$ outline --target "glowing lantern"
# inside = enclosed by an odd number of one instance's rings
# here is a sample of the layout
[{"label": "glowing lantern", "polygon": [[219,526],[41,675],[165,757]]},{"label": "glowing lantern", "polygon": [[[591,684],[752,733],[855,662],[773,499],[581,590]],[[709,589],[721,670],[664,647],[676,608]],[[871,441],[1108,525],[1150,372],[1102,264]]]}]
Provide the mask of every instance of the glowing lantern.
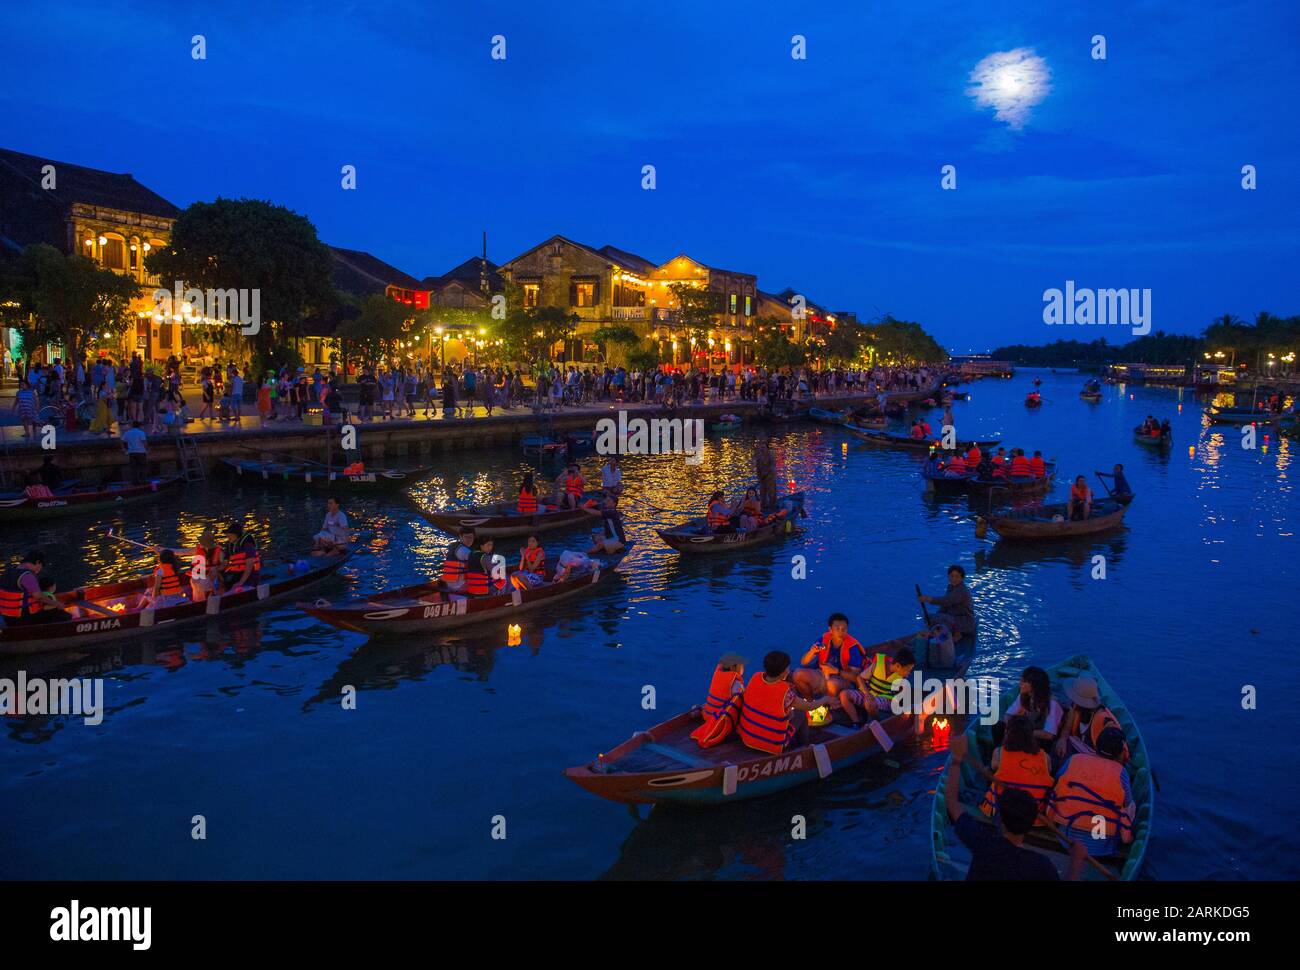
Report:
[{"label": "glowing lantern", "polygon": [[788,480],[787,485],[789,491],[794,492],[796,484],[794,479],[792,478]]},{"label": "glowing lantern", "polygon": [[847,442],[842,442],[842,454],[847,456],[848,450],[848,446]]},{"label": "glowing lantern", "polygon": [[830,720],[829,710],[825,705],[807,712],[809,726],[819,727],[826,724]]},{"label": "glowing lantern", "polygon": [[1194,457],[1195,451],[1195,447],[1193,446],[1189,446],[1189,457]]},{"label": "glowing lantern", "polygon": [[508,637],[507,646],[518,646],[521,642],[521,626],[518,624],[510,624],[508,627]]},{"label": "glowing lantern", "polygon": [[931,728],[932,740],[932,746],[936,748],[948,747],[950,734],[950,724],[947,718],[935,718],[932,722]]}]

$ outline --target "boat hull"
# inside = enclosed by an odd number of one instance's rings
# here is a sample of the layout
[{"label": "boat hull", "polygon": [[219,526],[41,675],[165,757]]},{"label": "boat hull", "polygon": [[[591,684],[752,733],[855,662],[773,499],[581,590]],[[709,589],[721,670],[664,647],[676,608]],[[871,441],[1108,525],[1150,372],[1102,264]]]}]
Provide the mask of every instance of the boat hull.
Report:
[{"label": "boat hull", "polygon": [[[1066,515],[1066,505],[1046,506],[1031,515],[990,516],[987,523],[1003,540],[1048,540],[1098,534],[1121,527],[1129,505],[1110,502],[1093,504],[1093,514],[1089,519],[1071,521],[1067,519],[1057,522],[1041,517],[1057,513]],[[1102,514],[1097,514],[1100,506]]]},{"label": "boat hull", "polygon": [[319,468],[287,463],[258,462],[224,458],[222,464],[241,478],[269,483],[364,492],[403,488],[416,482],[433,471],[431,467],[423,467],[406,471],[379,469],[356,475],[346,475],[339,469]]},{"label": "boat hull", "polygon": [[[866,440],[878,445],[911,451],[924,452],[941,447],[941,442],[934,439],[914,439],[906,435],[860,428],[851,424],[845,426]],[[975,441],[960,441],[956,443],[956,451],[967,451],[973,446],[978,446],[981,450],[997,446],[1000,439]]]},{"label": "boat hull", "polygon": [[[462,529],[472,529],[477,536],[498,538],[523,536],[566,528],[572,528],[584,523],[599,523],[599,518],[581,508],[523,515],[510,512],[505,504],[500,504],[453,512],[434,512],[420,511],[421,516],[438,528],[452,535],[459,535]],[[603,492],[584,492],[583,502],[602,499]]]},{"label": "boat hull", "polygon": [[143,485],[128,485],[122,482],[120,488],[56,491],[50,498],[32,498],[23,493],[6,493],[0,496],[0,521],[30,520],[34,518],[46,518],[99,513],[126,505],[149,501],[178,489],[182,479],[177,476],[151,480]]}]

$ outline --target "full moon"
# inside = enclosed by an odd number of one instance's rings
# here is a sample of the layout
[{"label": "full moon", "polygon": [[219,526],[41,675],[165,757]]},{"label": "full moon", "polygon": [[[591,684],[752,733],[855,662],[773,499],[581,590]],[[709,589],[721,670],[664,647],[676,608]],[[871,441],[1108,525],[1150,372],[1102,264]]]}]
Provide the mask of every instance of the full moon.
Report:
[{"label": "full moon", "polygon": [[1030,109],[1044,100],[1051,89],[1050,80],[1051,74],[1046,61],[1029,48],[1019,48],[1009,51],[995,52],[982,59],[971,72],[968,93],[980,108],[993,107],[998,120],[1005,122],[1014,129],[1020,129],[1027,123]]}]

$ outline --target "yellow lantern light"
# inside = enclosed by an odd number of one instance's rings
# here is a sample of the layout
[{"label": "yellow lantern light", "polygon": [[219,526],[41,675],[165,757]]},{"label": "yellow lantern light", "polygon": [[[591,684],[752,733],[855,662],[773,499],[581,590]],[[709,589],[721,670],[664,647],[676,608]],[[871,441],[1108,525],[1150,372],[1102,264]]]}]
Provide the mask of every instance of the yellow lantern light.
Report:
[{"label": "yellow lantern light", "polygon": [[507,646],[518,646],[521,642],[521,626],[518,624],[509,624],[507,633],[508,635]]}]

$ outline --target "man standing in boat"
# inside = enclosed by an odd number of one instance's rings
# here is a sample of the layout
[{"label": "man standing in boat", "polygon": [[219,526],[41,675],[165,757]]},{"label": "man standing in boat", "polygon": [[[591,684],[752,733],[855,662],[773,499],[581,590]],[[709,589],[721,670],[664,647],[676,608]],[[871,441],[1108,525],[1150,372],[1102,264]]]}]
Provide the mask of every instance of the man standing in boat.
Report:
[{"label": "man standing in boat", "polygon": [[[932,624],[945,626],[954,633],[954,640],[961,636],[972,636],[976,631],[976,622],[970,590],[964,583],[965,572],[963,567],[958,564],[952,564],[947,571],[949,587],[943,595],[935,597],[918,594],[919,602],[939,606],[941,611],[931,618]],[[931,631],[923,631],[928,636]]]},{"label": "man standing in boat", "polygon": [[760,496],[764,509],[771,509],[776,507],[776,470],[775,459],[771,450],[768,440],[764,438],[759,440],[755,448],[755,468],[758,479]]}]

